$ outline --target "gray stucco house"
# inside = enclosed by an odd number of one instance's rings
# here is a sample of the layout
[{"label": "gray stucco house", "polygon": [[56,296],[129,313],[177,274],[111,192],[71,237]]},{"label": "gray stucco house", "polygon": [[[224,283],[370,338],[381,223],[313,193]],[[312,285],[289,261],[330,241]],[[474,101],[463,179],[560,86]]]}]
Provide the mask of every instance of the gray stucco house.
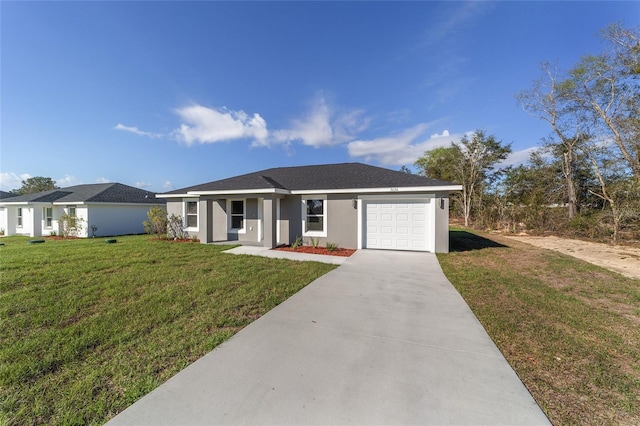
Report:
[{"label": "gray stucco house", "polygon": [[323,245],[328,242],[335,243],[344,248],[358,248],[439,252],[449,252],[448,220],[450,191],[460,190],[461,186],[443,181],[359,163],[337,164],[274,168],[184,188],[156,195],[167,200],[167,212],[184,217],[188,233],[199,238],[202,243],[229,241],[273,247],[283,244],[291,244],[298,236],[307,241],[313,238]]},{"label": "gray stucco house", "polygon": [[0,227],[7,235],[48,236],[55,232],[59,234],[58,219],[65,213],[82,219],[83,226],[78,232],[78,237],[123,235],[144,233],[143,221],[147,220],[147,212],[151,207],[165,204],[165,200],[157,199],[154,193],[141,189],[118,183],[103,183],[78,185],[30,194],[7,197],[0,193]]}]

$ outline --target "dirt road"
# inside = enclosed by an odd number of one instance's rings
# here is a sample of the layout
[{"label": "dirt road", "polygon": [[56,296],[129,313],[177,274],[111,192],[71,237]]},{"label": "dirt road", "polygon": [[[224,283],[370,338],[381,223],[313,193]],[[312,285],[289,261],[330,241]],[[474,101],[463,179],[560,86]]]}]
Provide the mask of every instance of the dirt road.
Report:
[{"label": "dirt road", "polygon": [[508,238],[536,246],[561,252],[611,270],[632,278],[640,279],[640,248],[621,246],[612,246],[607,244],[560,238],[551,236],[547,237],[525,236],[508,236]]}]

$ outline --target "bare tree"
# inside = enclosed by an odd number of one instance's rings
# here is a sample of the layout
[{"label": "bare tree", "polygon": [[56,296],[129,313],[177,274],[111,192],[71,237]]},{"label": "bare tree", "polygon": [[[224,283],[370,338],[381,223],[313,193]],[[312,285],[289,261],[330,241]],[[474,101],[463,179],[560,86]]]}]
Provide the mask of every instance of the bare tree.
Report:
[{"label": "bare tree", "polygon": [[580,122],[576,120],[571,107],[563,97],[558,88],[558,71],[556,67],[552,67],[545,62],[542,66],[543,77],[535,81],[531,89],[521,92],[517,97],[518,101],[526,112],[547,122],[551,126],[554,136],[546,142],[553,153],[560,153],[561,157],[569,219],[573,218],[578,212],[578,200],[576,188],[576,149],[585,140],[580,128]]},{"label": "bare tree", "polygon": [[617,147],[623,160],[631,170],[636,180],[640,183],[640,141],[637,137],[639,132],[640,98],[640,48],[638,30],[630,30],[613,25],[604,30],[603,37],[609,44],[610,50],[599,55],[585,55],[578,64],[569,71],[569,78],[561,83],[562,96],[566,98],[581,115],[581,119],[591,127],[593,135],[609,137]]}]

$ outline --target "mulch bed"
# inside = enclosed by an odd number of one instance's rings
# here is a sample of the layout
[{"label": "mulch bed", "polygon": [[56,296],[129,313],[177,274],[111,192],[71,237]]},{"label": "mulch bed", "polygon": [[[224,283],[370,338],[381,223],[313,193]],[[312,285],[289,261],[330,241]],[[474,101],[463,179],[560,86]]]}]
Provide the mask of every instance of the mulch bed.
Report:
[{"label": "mulch bed", "polygon": [[338,248],[333,251],[330,251],[325,247],[299,246],[295,249],[290,246],[282,246],[272,249],[274,250],[294,252],[301,253],[326,255],[348,257],[350,256],[357,250],[353,249]]}]

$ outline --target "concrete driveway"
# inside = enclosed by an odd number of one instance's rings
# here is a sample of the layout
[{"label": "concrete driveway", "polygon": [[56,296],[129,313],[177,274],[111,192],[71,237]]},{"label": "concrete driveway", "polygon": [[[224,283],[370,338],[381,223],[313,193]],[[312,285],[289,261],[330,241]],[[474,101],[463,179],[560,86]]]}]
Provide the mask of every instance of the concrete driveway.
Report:
[{"label": "concrete driveway", "polygon": [[409,424],[504,425],[549,424],[548,420],[462,299],[444,276],[434,254],[425,253],[360,250],[338,268],[315,281],[295,295],[244,329],[231,339],[194,363],[113,419],[111,425],[267,424],[274,425],[340,424]]}]

